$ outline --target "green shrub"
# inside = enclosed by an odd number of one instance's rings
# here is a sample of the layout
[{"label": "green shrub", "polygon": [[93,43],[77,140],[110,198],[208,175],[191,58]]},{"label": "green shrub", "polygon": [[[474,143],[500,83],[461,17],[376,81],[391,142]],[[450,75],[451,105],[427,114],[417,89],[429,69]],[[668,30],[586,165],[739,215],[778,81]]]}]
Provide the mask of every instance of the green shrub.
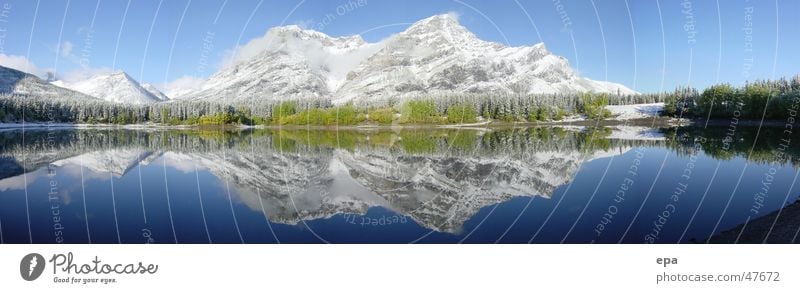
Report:
[{"label": "green shrub", "polygon": [[404,151],[410,154],[425,154],[434,153],[437,148],[437,141],[438,139],[431,136],[430,133],[419,131],[414,131],[410,130],[408,131],[401,131],[401,137],[400,144]]},{"label": "green shrub", "polygon": [[553,118],[553,120],[558,121],[564,120],[563,119],[565,115],[566,117],[566,112],[564,109],[558,108],[560,109],[557,109]]},{"label": "green shrub", "polygon": [[391,124],[394,118],[394,109],[390,108],[384,108],[380,109],[376,109],[369,112],[369,121],[375,122],[379,124],[388,125],[386,124]]},{"label": "green shrub", "polygon": [[696,115],[707,115],[709,111],[713,111],[709,114],[713,116],[724,116],[729,112],[729,108],[733,108],[737,102],[741,102],[740,97],[734,88],[728,84],[720,84],[718,85],[714,85],[704,90],[697,101],[697,105],[694,111]]},{"label": "green shrub", "polygon": [[358,118],[357,112],[355,108],[351,105],[346,105],[328,109],[327,114],[326,125],[354,125],[360,122]]},{"label": "green shrub", "polygon": [[285,101],[276,106],[272,107],[272,116],[276,121],[280,121],[284,117],[292,115],[296,113],[296,104],[291,101]]},{"label": "green shrub", "polygon": [[434,103],[432,101],[416,100],[409,100],[402,105],[401,110],[401,123],[434,123],[439,119],[436,119],[437,114]]},{"label": "green shrub", "polygon": [[466,104],[457,105],[451,106],[447,109],[447,122],[452,123],[473,123],[477,121],[477,115],[475,109],[470,105]]},{"label": "green shrub", "polygon": [[607,118],[611,116],[611,112],[605,108],[608,104],[608,94],[600,94],[598,95],[590,93],[585,93],[581,95],[581,100],[583,112],[589,119],[597,120]]}]

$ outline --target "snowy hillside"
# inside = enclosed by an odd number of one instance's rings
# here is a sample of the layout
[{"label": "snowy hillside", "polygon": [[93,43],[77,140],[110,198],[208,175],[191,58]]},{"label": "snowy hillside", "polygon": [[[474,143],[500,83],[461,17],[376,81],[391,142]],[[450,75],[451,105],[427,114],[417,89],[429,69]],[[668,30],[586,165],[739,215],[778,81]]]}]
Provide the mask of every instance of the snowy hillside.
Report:
[{"label": "snowy hillside", "polygon": [[33,75],[9,68],[0,66],[0,94],[28,95],[42,97],[72,99],[80,99],[95,100],[94,98],[81,93],[55,86]]},{"label": "snowy hillside", "polygon": [[511,47],[481,40],[460,24],[454,15],[445,14],[431,17],[417,22],[404,31],[377,43],[367,43],[359,36],[331,37],[319,32],[302,29],[296,26],[278,27],[269,30],[264,37],[252,41],[239,49],[234,57],[199,89],[184,94],[179,98],[200,99],[282,99],[306,97],[331,97],[336,104],[353,100],[441,93],[516,93],[520,94],[582,92],[586,91],[631,94],[636,92],[620,84],[590,80],[579,76],[574,72],[565,58],[551,54],[542,43],[527,47]]},{"label": "snowy hillside", "polygon": [[161,101],[163,100],[149,91],[124,72],[119,71],[111,74],[103,74],[94,76],[86,80],[75,82],[67,82],[60,80],[52,82],[52,84],[65,88],[73,90],[104,100],[117,103],[138,104],[144,104]]},{"label": "snowy hillside", "polygon": [[155,97],[160,101],[165,101],[170,99],[167,96],[154,86],[153,85],[148,83],[141,84],[142,89],[143,88]]}]

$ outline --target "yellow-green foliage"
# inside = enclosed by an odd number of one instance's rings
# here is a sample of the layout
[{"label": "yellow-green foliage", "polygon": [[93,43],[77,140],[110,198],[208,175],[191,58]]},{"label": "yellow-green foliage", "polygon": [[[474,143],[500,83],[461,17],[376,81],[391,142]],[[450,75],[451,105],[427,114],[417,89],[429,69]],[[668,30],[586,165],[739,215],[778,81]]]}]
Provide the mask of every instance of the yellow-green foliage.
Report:
[{"label": "yellow-green foliage", "polygon": [[450,123],[473,123],[477,121],[477,115],[475,109],[470,105],[466,104],[457,105],[451,106],[447,109],[447,121]]},{"label": "yellow-green foliage", "polygon": [[478,138],[476,131],[466,130],[456,130],[450,131],[447,135],[447,140],[448,146],[452,149],[464,151],[471,151],[475,149]]},{"label": "yellow-green foliage", "polygon": [[409,100],[402,105],[401,110],[401,123],[434,123],[438,121],[437,114],[434,103],[432,101],[418,100]]},{"label": "yellow-green foliage", "polygon": [[404,151],[410,154],[420,154],[433,153],[436,151],[438,138],[430,135],[430,132],[407,130],[405,130],[400,133],[401,137],[400,144]]},{"label": "yellow-green foliage", "polygon": [[566,115],[566,111],[564,109],[558,108],[560,109],[557,109],[554,116],[553,115],[553,120],[558,121],[563,120],[564,116]]},{"label": "yellow-green foliage", "polygon": [[296,104],[291,101],[285,101],[276,106],[272,108],[272,117],[277,121],[285,117],[292,115],[296,113]]},{"label": "yellow-green foliage", "polygon": [[381,109],[375,109],[369,112],[369,117],[368,121],[373,122],[384,125],[391,124],[394,118],[394,109],[390,108],[383,108]]},{"label": "yellow-green foliage", "polygon": [[[347,125],[354,125],[363,121],[363,117],[360,117],[355,108],[351,104],[343,106],[332,108],[326,110],[315,108],[290,115],[281,117],[277,119],[277,122],[282,125],[316,125],[320,126]],[[286,109],[291,111],[291,108]]]},{"label": "yellow-green foliage", "polygon": [[360,122],[357,116],[357,112],[355,108],[351,105],[344,105],[346,106],[335,107],[327,110],[327,114],[326,125],[354,125]]},{"label": "yellow-green foliage", "polygon": [[599,94],[585,93],[581,95],[581,100],[583,108],[583,113],[590,119],[594,120],[607,118],[611,116],[611,112],[604,107],[608,105],[609,100],[608,98],[608,94]]}]

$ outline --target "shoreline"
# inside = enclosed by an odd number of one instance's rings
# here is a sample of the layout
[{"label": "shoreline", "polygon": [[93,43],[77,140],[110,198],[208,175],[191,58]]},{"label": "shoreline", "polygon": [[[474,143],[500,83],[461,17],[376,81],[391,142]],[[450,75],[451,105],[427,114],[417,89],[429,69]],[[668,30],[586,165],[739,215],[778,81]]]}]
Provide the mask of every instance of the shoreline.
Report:
[{"label": "shoreline", "polygon": [[744,222],[728,230],[723,231],[705,240],[710,243],[715,244],[723,244],[740,243],[745,244],[768,243],[779,243],[790,244],[797,240],[795,238],[796,233],[800,227],[800,201],[796,201],[792,203],[784,205],[782,208],[757,218],[752,219],[746,226]]},{"label": "shoreline", "polygon": [[[331,130],[341,129],[350,130],[361,130],[412,129],[474,129],[483,130],[517,128],[574,126],[589,127],[602,127],[631,126],[661,128],[669,128],[691,126],[701,126],[706,124],[705,119],[681,119],[663,116],[622,120],[614,119],[597,120],[577,119],[568,119],[561,121],[516,122],[498,121],[464,124],[386,124],[382,125],[374,124],[348,125],[236,125],[232,124],[224,125],[171,125],[155,123],[137,124],[99,124],[28,122],[24,123],[0,123],[0,131],[29,129],[33,130],[54,129],[119,129],[142,130],[173,129],[296,129]],[[771,120],[762,121],[758,120],[739,120],[737,125],[746,126],[756,126],[779,127],[784,125],[785,121]],[[731,121],[723,119],[711,119],[707,121],[708,126],[728,126]]]}]

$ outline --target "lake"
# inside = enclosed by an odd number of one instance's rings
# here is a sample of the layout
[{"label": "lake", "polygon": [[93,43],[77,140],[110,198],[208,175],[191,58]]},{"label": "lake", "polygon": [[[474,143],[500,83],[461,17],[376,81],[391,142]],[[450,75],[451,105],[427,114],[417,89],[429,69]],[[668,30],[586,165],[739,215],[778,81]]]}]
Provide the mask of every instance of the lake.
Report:
[{"label": "lake", "polygon": [[623,126],[606,128],[566,127],[471,129],[305,129],[189,130],[57,129],[5,130],[0,133],[0,240],[4,243],[627,243],[796,242],[797,213],[775,214],[798,198],[800,187],[796,185],[800,148],[787,142],[782,128],[724,127],[647,128]]}]

